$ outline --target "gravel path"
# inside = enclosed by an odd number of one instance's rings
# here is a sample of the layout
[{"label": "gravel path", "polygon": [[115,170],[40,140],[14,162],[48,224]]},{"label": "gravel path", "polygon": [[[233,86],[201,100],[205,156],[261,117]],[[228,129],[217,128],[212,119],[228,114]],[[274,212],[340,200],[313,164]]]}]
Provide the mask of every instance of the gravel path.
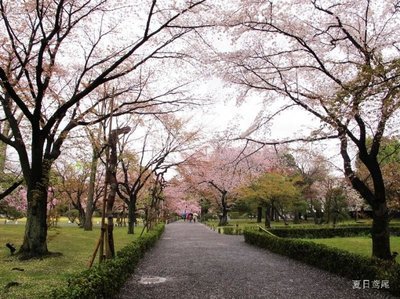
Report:
[{"label": "gravel path", "polygon": [[128,298],[161,298],[208,298],[212,299],[223,298],[340,298],[394,298],[386,293],[371,289],[353,289],[353,281],[339,277],[290,259],[244,243],[243,236],[221,235],[198,223],[189,223],[177,222],[167,225],[162,237],[157,244],[144,258],[140,263],[135,273],[127,282],[117,298],[123,299]]}]

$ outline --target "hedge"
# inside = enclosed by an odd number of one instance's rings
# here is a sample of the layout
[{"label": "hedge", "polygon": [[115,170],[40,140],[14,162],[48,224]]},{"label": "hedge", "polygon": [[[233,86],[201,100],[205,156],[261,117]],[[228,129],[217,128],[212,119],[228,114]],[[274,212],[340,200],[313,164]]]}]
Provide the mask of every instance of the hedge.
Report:
[{"label": "hedge", "polygon": [[277,229],[279,228],[273,229],[269,229],[272,233],[280,237],[287,238],[323,238],[344,237],[348,237],[364,235],[370,235],[371,231],[371,227],[339,227],[335,228],[298,228],[300,229],[295,228],[285,229],[287,228]]},{"label": "hedge", "polygon": [[[371,235],[371,227],[337,227],[335,228],[279,228],[269,229],[272,233],[280,237],[287,238],[316,238],[314,239],[323,238],[343,237],[364,236]],[[390,230],[391,235],[400,235],[400,227],[391,227]]]},{"label": "hedge", "polygon": [[[315,239],[324,238],[343,237],[366,236],[371,236],[371,227],[363,226],[345,226],[343,227],[338,227],[334,228],[330,227],[295,227],[289,227],[275,228],[267,229],[274,234],[280,237],[287,238],[310,238]],[[258,230],[258,226],[254,226],[242,227],[237,225],[235,226],[230,226],[216,227],[208,225],[211,229],[216,230],[220,233],[231,235],[241,235],[245,229],[254,229]],[[394,236],[400,236],[400,227],[396,226],[390,226],[390,234]]]},{"label": "hedge", "polygon": [[91,268],[74,275],[68,279],[67,285],[61,286],[52,290],[49,297],[55,299],[59,298],[66,299],[84,299],[111,298],[118,293],[125,282],[134,271],[139,261],[143,256],[156,242],[164,231],[164,225],[160,224],[155,228],[122,249],[118,251],[115,258],[96,265]]},{"label": "hedge", "polygon": [[374,258],[370,258],[348,252],[344,250],[329,247],[323,244],[318,244],[310,242],[293,239],[288,239],[276,237],[261,232],[246,230],[244,234],[245,241],[250,244],[255,245],[275,253],[287,256],[324,270],[355,280],[367,280],[371,281],[378,280],[388,280],[390,284],[390,292],[395,295],[400,296],[400,265],[396,263],[382,260]]}]

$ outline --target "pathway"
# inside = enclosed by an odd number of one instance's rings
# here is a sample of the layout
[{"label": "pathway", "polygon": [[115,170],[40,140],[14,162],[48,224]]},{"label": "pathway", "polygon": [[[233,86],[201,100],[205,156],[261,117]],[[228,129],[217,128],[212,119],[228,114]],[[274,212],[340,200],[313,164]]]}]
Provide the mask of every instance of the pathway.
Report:
[{"label": "pathway", "polygon": [[243,236],[221,235],[198,223],[177,222],[167,225],[162,237],[157,244],[142,260],[133,276],[127,281],[118,298],[122,299],[133,298],[143,299],[148,298],[166,299],[173,298],[208,298],[212,299],[223,298],[319,298],[393,298],[385,293],[370,289],[353,289],[353,281],[336,276],[326,272],[287,258],[247,244],[243,240]]}]

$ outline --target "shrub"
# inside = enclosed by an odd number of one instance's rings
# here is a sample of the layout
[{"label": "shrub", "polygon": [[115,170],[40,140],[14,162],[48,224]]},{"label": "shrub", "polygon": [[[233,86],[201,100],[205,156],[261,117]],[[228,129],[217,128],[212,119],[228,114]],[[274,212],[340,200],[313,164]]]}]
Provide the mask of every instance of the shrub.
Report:
[{"label": "shrub", "polygon": [[74,223],[75,221],[79,216],[79,211],[76,209],[72,209],[64,213],[64,217],[65,215],[71,223]]},{"label": "shrub", "polygon": [[223,234],[232,235],[237,234],[237,231],[235,227],[229,226],[225,226],[223,227],[217,227],[218,233]]},{"label": "shrub", "polygon": [[243,229],[237,225],[235,226],[229,226],[217,227],[218,233],[229,235],[239,235],[243,234]]},{"label": "shrub", "polygon": [[374,258],[370,258],[355,254],[342,250],[328,247],[328,246],[305,241],[275,237],[262,232],[246,230],[244,233],[245,240],[247,243],[255,245],[275,253],[287,256],[294,259],[298,260],[327,271],[347,277],[353,280],[389,280],[390,284],[390,292],[396,295],[400,295],[400,265]]},{"label": "shrub", "polygon": [[134,270],[139,261],[143,256],[145,252],[153,246],[159,238],[164,230],[164,225],[158,225],[157,227],[117,252],[116,257],[103,263],[96,265],[91,268],[74,275],[68,279],[67,285],[56,288],[51,291],[51,298],[69,299],[110,298],[117,294],[127,279]]},{"label": "shrub", "polygon": [[[279,228],[269,229],[272,233],[280,237],[287,238],[322,238],[345,237],[349,237],[367,235],[371,235],[371,227],[339,227],[335,228]],[[392,235],[400,235],[400,227],[391,227],[390,230]]]},{"label": "shrub", "polygon": [[230,212],[229,215],[230,219],[239,219],[240,217],[240,212]]},{"label": "shrub", "polygon": [[206,221],[213,220],[217,219],[216,215],[215,215],[211,213],[205,213],[207,214],[202,214],[201,219],[201,221]]}]

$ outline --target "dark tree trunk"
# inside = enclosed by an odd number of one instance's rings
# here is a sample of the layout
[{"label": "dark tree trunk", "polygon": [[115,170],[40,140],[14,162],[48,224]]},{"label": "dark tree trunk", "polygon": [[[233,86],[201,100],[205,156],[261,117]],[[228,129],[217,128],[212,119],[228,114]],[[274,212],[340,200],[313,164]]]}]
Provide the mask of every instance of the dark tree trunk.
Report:
[{"label": "dark tree trunk", "polygon": [[[341,146],[341,153],[344,163],[345,176],[349,179],[353,187],[372,208],[373,210],[373,221],[371,233],[372,237],[372,255],[375,257],[386,260],[390,260],[391,258],[389,226],[389,216],[386,199],[386,191],[382,172],[377,158],[379,151],[380,139],[375,136],[369,152],[366,150],[365,142],[358,144],[360,161],[364,163],[368,170],[371,177],[373,187],[369,187],[355,175],[351,167],[351,159],[347,151],[347,139],[345,133],[339,131]],[[383,133],[384,125],[381,129],[381,133]]]},{"label": "dark tree trunk", "polygon": [[116,180],[116,178],[112,176],[110,184],[110,188],[109,193],[107,199],[106,213],[107,221],[107,241],[108,241],[106,245],[106,257],[109,259],[114,257],[115,255],[115,250],[113,234],[114,225],[113,216],[113,208],[117,192],[116,189],[118,188]]},{"label": "dark tree trunk", "polygon": [[136,197],[135,195],[133,199],[131,196],[129,203],[128,201],[128,234],[134,234],[134,228],[136,221]]},{"label": "dark tree trunk", "polygon": [[114,224],[113,217],[113,208],[118,187],[116,176],[117,162],[117,154],[116,145],[118,136],[114,129],[110,134],[108,141],[110,148],[110,152],[109,157],[107,162],[106,177],[106,181],[109,183],[110,189],[107,196],[106,204],[106,208],[105,215],[107,219],[106,233],[107,235],[105,239],[105,255],[108,260],[115,257],[115,251],[113,235]]},{"label": "dark tree trunk", "polygon": [[219,226],[223,226],[227,224],[228,224],[228,205],[227,201],[228,199],[227,197],[228,193],[229,192],[222,188],[221,188],[214,183],[213,181],[209,181],[209,184],[219,191],[221,195],[221,202],[219,203],[218,204],[221,211],[220,215],[219,216]]},{"label": "dark tree trunk", "polygon": [[[275,214],[274,212],[275,216],[275,221],[278,222],[280,221],[280,214],[277,208],[275,208]],[[283,217],[282,219],[284,219]]]},{"label": "dark tree trunk", "polygon": [[338,213],[339,212],[335,211],[333,213],[333,219],[332,223],[334,228],[336,227],[338,218]]},{"label": "dark tree trunk", "polygon": [[271,206],[272,205],[268,204],[265,211],[265,227],[267,228],[271,228]]},{"label": "dark tree trunk", "polygon": [[227,191],[223,191],[222,193],[221,200],[221,213],[222,213],[219,218],[219,226],[224,226],[228,224],[228,216],[227,199]]},{"label": "dark tree trunk", "polygon": [[85,216],[85,212],[83,208],[81,207],[79,210],[79,227],[84,227],[85,225],[86,218]]},{"label": "dark tree trunk", "polygon": [[314,223],[317,224],[321,224],[322,222],[322,212],[320,208],[316,208],[315,216],[314,219]]},{"label": "dark tree trunk", "polygon": [[118,187],[118,183],[116,175],[118,162],[117,155],[117,147],[118,135],[128,133],[131,129],[128,127],[116,129],[111,131],[108,141],[110,149],[109,158],[107,162],[106,179],[108,183],[109,181],[110,188],[107,199],[106,211],[107,221],[107,229],[106,258],[110,259],[115,257],[115,250],[113,234],[114,225],[113,216],[113,209],[115,200],[117,193]]},{"label": "dark tree trunk", "polygon": [[42,187],[34,189],[28,187],[27,194],[28,203],[27,214],[27,221],[25,227],[25,233],[23,243],[19,251],[23,258],[27,258],[38,257],[46,255],[49,253],[47,246],[47,190]]},{"label": "dark tree trunk", "polygon": [[382,203],[373,208],[373,213],[372,236],[372,255],[379,258],[384,259],[391,259],[390,243],[389,222],[389,216],[388,209],[386,203]]},{"label": "dark tree trunk", "polygon": [[358,216],[358,210],[356,205],[354,208],[354,216],[355,222],[358,222],[359,219],[358,218],[359,214]]},{"label": "dark tree trunk", "polygon": [[286,216],[283,214],[283,210],[281,214],[281,212],[279,212],[279,207],[276,207],[274,204],[275,211],[275,215],[276,219],[279,219],[279,217],[283,219],[285,225],[288,225]]},{"label": "dark tree trunk", "polygon": [[79,227],[84,227],[86,219],[85,216],[85,211],[82,205],[81,199],[81,195],[78,195],[76,199],[76,202],[72,201],[73,206],[78,212],[78,218],[79,224],[78,222]]},{"label": "dark tree trunk", "polygon": [[224,226],[228,224],[228,220],[227,213],[222,213],[219,217],[219,226]]},{"label": "dark tree trunk", "polygon": [[22,258],[28,258],[44,256],[49,254],[47,246],[47,204],[49,181],[50,171],[53,159],[43,159],[43,152],[44,140],[42,137],[38,126],[34,126],[32,137],[31,153],[32,160],[29,168],[29,162],[21,158],[21,166],[23,170],[25,180],[27,184],[27,199],[28,203],[27,212],[27,219],[23,243],[19,251]]},{"label": "dark tree trunk", "polygon": [[295,224],[299,224],[300,223],[300,219],[299,214],[296,210],[294,213],[294,222]]},{"label": "dark tree trunk", "polygon": [[262,221],[262,207],[260,206],[258,207],[257,208],[257,223],[261,223]]},{"label": "dark tree trunk", "polygon": [[[25,231],[23,243],[19,251],[22,258],[28,258],[44,256],[49,254],[47,246],[47,199],[48,195],[47,191],[49,184],[49,174],[51,166],[51,162],[46,160],[42,162],[42,159],[38,158],[35,162],[32,162],[32,169],[27,186],[27,199],[28,203],[27,212],[27,221],[25,227]],[[40,157],[42,156],[41,149],[32,149],[32,152]]]},{"label": "dark tree trunk", "polygon": [[331,201],[329,198],[327,201],[327,206],[325,216],[326,214],[326,219],[325,221],[328,225],[331,221],[331,213],[332,215],[331,211],[332,211]]}]

